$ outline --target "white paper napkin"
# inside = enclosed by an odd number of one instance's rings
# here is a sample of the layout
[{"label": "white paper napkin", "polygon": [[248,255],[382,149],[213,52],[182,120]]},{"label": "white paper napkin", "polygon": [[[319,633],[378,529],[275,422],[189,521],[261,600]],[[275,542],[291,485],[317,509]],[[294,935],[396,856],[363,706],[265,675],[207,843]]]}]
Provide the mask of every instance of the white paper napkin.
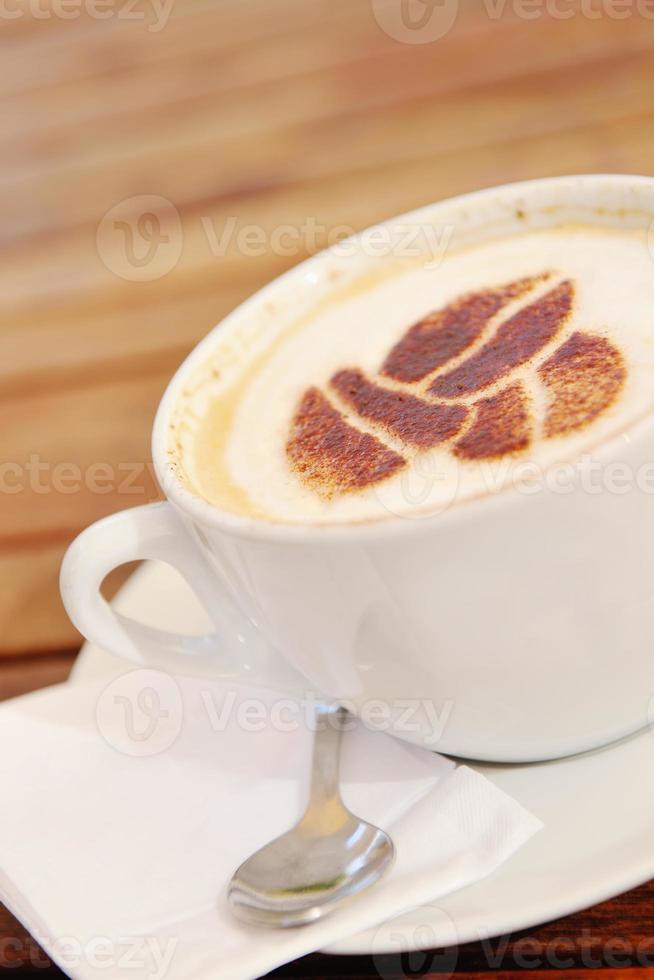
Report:
[{"label": "white paper napkin", "polygon": [[113,680],[60,686],[9,702],[0,709],[0,763],[7,792],[0,815],[0,897],[68,975],[77,978],[152,980],[235,980],[258,977],[280,965],[473,882],[491,873],[540,828],[540,822],[475,771],[360,725],[344,736],[342,759],[343,798],[356,813],[390,831],[397,849],[396,863],[381,883],[339,912],[311,926],[281,931],[250,928],[233,919],[225,899],[227,881],[238,864],[263,844],[290,827],[301,813],[307,792],[313,734],[311,704],[279,694],[137,668]]}]

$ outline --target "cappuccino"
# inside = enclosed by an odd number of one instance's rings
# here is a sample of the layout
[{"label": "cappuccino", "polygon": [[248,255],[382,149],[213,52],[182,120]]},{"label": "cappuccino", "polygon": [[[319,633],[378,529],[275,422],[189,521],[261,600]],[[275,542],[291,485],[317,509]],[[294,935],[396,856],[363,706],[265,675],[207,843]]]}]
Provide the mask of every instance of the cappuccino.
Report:
[{"label": "cappuccino", "polygon": [[219,331],[201,369],[189,381],[171,422],[169,454],[176,472],[192,491],[222,510],[270,521],[333,524],[429,514],[510,485],[528,465],[543,470],[589,453],[650,411],[654,400],[654,264],[644,234],[591,225],[564,225],[487,242],[446,256],[436,269],[428,262],[387,262],[381,271],[339,288],[294,319],[271,303],[249,316],[246,310],[222,337]]}]

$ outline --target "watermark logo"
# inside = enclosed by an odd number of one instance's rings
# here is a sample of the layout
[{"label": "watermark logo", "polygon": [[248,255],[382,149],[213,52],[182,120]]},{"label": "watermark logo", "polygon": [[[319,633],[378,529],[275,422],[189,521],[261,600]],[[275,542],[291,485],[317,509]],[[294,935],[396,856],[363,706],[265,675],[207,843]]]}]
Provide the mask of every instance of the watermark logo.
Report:
[{"label": "watermark logo", "polygon": [[[193,231],[198,232],[210,256],[219,259],[236,255],[249,258],[257,258],[272,254],[282,258],[302,259],[329,248],[338,257],[344,259],[364,256],[373,259],[420,260],[425,269],[431,271],[438,269],[449,250],[455,230],[455,225],[404,220],[387,223],[360,231],[353,226],[342,224],[329,225],[308,214],[299,224],[284,223],[270,226],[253,223],[242,223],[236,215],[230,215],[218,223],[207,215],[202,215]],[[142,195],[123,200],[108,210],[99,223],[96,234],[98,255],[112,273],[128,281],[144,282],[162,278],[176,267],[183,252],[184,238],[179,212],[172,202],[158,195]]]},{"label": "watermark logo", "polygon": [[[555,21],[567,21],[577,17],[591,22],[603,19],[619,21],[635,17],[650,21],[654,19],[654,0],[483,0],[479,3],[469,7],[492,23],[508,18],[531,22],[548,18]],[[399,42],[409,44],[429,44],[444,38],[456,25],[459,11],[459,0],[372,0],[372,7],[375,19],[385,33]]]},{"label": "watermark logo", "polygon": [[400,473],[397,480],[378,483],[373,485],[373,492],[378,501],[390,515],[412,520],[429,518],[446,511],[456,502],[460,487],[460,468],[456,459],[442,454],[429,453],[415,455]]},{"label": "watermark logo", "polygon": [[144,757],[160,754],[172,746],[181,732],[183,721],[183,705],[180,690],[175,680],[165,672],[151,669],[136,669],[112,680],[102,692],[96,704],[96,722],[99,730],[106,742],[118,751],[129,756]]},{"label": "watermark logo", "polygon": [[[430,904],[408,910],[378,928],[372,939],[372,957],[377,972],[383,980],[395,980],[431,976],[448,979],[454,973],[458,958],[457,931],[452,917],[440,907]],[[393,947],[393,952],[388,951],[389,944]]]},{"label": "watermark logo", "polygon": [[122,200],[106,212],[97,228],[96,239],[97,251],[107,269],[122,279],[135,282],[143,282],[157,280],[169,273],[177,264],[182,253],[183,237],[181,220],[178,210],[172,202],[160,195],[140,195]]},{"label": "watermark logo", "polygon": [[[325,719],[315,708],[324,701],[310,690],[299,698],[277,698],[272,700],[256,697],[243,698],[237,689],[218,691],[207,687],[196,692],[197,701],[192,721],[205,726],[207,736],[232,731],[255,734],[269,732],[292,733],[300,731],[312,732],[336,725],[345,733],[360,726],[372,732],[385,733],[434,747],[441,741],[456,705],[452,699],[445,699],[439,704],[429,699],[400,698],[389,701],[375,697],[358,703],[343,699],[338,702],[350,712],[345,722],[335,714]],[[133,670],[111,681],[101,692],[96,705],[97,728],[107,743],[123,754],[140,757],[157,755],[172,747],[183,729],[184,707],[178,683],[164,671],[143,668]]]},{"label": "watermark logo", "polygon": [[375,19],[384,32],[392,38],[402,43],[413,44],[421,44],[432,43],[444,37],[455,25],[458,16],[459,0],[390,0],[372,0],[372,7]]}]

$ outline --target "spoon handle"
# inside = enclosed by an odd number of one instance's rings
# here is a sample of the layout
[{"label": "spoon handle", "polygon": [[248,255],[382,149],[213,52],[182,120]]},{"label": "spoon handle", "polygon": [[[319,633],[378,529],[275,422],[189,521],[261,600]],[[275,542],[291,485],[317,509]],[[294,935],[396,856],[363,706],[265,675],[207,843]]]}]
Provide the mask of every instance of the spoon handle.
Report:
[{"label": "spoon handle", "polygon": [[340,804],[339,770],[340,749],[343,727],[348,714],[346,709],[337,705],[318,705],[315,722],[316,726],[313,749],[313,760],[309,800],[303,820],[308,820],[318,813],[324,815],[324,808],[329,804]]}]

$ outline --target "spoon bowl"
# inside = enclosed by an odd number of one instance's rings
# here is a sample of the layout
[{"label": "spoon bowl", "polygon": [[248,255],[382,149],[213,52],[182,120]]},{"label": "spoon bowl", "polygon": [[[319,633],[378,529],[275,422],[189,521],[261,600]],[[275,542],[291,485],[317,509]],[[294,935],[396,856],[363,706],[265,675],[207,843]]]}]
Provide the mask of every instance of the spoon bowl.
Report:
[{"label": "spoon bowl", "polygon": [[385,832],[354,815],[342,802],[338,788],[338,758],[342,726],[347,713],[342,707],[321,707],[318,712],[310,799],[306,811],[295,827],[263,847],[241,865],[231,880],[228,895],[234,913],[243,920],[264,926],[287,927],[308,924],[326,915],[376,882],[391,864],[394,857],[394,844]]}]

